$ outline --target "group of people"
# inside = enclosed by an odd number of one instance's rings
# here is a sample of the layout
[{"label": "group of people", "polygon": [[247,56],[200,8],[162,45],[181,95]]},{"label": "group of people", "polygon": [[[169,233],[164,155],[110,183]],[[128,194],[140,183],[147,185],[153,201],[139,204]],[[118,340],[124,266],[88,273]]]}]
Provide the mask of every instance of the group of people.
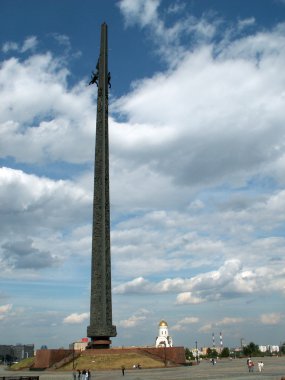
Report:
[{"label": "group of people", "polygon": [[265,364],[261,361],[259,361],[258,364],[258,368],[259,372],[262,372],[264,365]]},{"label": "group of people", "polygon": [[77,375],[76,377],[76,373],[75,371],[73,375],[74,379],[75,380],[90,380],[91,378],[91,373],[89,369],[87,370],[83,369],[85,370],[80,371],[82,370],[77,370]]},{"label": "group of people", "polygon": [[[249,372],[253,372],[254,370],[254,363],[251,358],[248,358],[247,360],[247,364]],[[264,363],[262,361],[258,361],[258,371],[261,372],[262,372],[262,371],[264,367]]]}]

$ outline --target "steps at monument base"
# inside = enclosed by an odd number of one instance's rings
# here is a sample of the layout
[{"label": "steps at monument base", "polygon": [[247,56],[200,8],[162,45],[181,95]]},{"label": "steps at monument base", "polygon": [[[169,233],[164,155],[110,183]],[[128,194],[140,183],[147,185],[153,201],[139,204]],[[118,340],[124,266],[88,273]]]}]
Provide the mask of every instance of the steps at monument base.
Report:
[{"label": "steps at monument base", "polygon": [[31,369],[35,370],[39,369],[38,370],[42,369],[43,370],[48,368],[59,362],[65,358],[73,354],[73,350],[61,349],[44,349],[42,350],[37,350],[34,363]]},{"label": "steps at monument base", "polygon": [[139,350],[142,351],[144,355],[149,356],[147,357],[153,358],[157,360],[160,360],[165,366],[167,363],[167,366],[176,366],[182,363],[177,363],[173,361],[173,356],[170,358],[165,348],[165,352],[163,352],[163,354],[159,352],[153,352],[152,350],[144,349]]},{"label": "steps at monument base", "polygon": [[58,362],[55,363],[48,368],[46,369],[49,370],[55,370],[60,368],[70,363],[72,363],[81,355],[81,351],[74,351],[69,355]]}]

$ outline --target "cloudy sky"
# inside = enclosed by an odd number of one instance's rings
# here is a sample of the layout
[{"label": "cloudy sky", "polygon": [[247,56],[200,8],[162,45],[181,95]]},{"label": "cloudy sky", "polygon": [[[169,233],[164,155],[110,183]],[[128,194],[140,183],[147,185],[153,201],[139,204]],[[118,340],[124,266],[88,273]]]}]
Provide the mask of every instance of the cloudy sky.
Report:
[{"label": "cloudy sky", "polygon": [[34,343],[38,349],[44,343],[50,348],[64,346],[85,336],[89,318],[92,200],[97,87],[87,85],[98,58],[101,22],[107,21],[109,34],[109,67],[112,77],[110,97],[110,178],[111,192],[113,319],[119,333],[112,345],[153,345],[157,334],[159,320],[166,319],[175,345],[194,346],[211,346],[213,332],[218,345],[218,336],[222,331],[225,346],[238,346],[241,338],[260,344],[278,344],[285,339],[284,307],[285,285],[284,231],[285,199],[285,1],[281,0],[117,0],[98,1],[60,0],[2,0],[0,18],[0,292],[0,344]]}]

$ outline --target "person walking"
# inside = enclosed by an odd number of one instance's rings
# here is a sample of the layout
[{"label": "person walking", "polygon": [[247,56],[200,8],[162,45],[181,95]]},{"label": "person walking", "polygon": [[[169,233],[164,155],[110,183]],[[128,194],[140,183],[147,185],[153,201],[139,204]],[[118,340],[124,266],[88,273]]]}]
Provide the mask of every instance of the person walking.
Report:
[{"label": "person walking", "polygon": [[254,368],[254,363],[250,357],[247,362],[249,372],[253,372]]},{"label": "person walking", "polygon": [[123,377],[125,373],[125,366],[123,366],[121,367],[122,373]]}]

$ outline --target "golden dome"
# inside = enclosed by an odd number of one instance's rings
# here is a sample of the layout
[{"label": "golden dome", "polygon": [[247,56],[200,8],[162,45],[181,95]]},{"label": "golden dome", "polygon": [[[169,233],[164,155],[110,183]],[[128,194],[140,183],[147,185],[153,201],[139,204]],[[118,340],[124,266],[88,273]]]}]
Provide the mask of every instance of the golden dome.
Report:
[{"label": "golden dome", "polygon": [[168,325],[166,321],[162,320],[163,321],[160,321],[159,325],[160,327],[165,326],[167,327]]}]

